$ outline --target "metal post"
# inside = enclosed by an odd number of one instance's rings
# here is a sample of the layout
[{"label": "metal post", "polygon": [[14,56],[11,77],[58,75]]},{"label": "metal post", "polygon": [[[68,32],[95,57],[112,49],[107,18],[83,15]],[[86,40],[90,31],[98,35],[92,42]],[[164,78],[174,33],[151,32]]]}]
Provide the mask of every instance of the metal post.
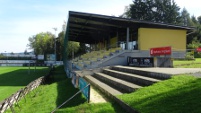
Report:
[{"label": "metal post", "polygon": [[8,56],[7,51],[5,51],[6,55],[6,66],[8,66]]},{"label": "metal post", "polygon": [[129,27],[127,27],[127,32],[126,45],[126,50],[130,49],[129,48]]},{"label": "metal post", "polygon": [[117,30],[116,36],[117,34],[117,38],[116,47],[120,46],[118,45],[119,39],[119,34]]}]

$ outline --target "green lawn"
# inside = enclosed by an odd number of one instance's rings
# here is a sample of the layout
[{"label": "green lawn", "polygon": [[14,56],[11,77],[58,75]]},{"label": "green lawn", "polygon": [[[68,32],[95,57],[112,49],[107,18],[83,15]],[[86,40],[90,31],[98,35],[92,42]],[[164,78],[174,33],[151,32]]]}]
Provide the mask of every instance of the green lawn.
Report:
[{"label": "green lawn", "polygon": [[201,103],[200,104],[201,94],[201,78],[197,78],[190,76],[185,75],[181,75],[179,76],[175,76],[168,80],[157,83],[151,86],[140,89],[135,92],[130,94],[126,94],[119,96],[118,97],[140,112],[145,113],[200,113],[201,111],[201,107],[200,109]]},{"label": "green lawn", "polygon": [[173,60],[173,66],[177,68],[179,67],[182,68],[201,68],[201,58],[197,58],[194,60]]},{"label": "green lawn", "polygon": [[[65,71],[64,73],[63,67],[57,67],[55,72],[54,70],[53,75],[55,76],[52,76],[50,82],[49,80],[47,84],[39,86],[38,88],[34,90],[26,96],[26,102],[23,98],[19,103],[20,107],[21,105],[21,110],[16,106],[15,105],[14,110],[18,113],[18,112],[25,113],[49,113],[64,102],[64,101],[68,99],[72,96],[77,92],[80,90],[75,88],[74,88],[71,82],[71,79],[66,78]],[[91,104],[87,103],[87,101],[82,94],[79,94],[61,108],[56,111],[58,113],[126,113],[121,107],[116,104],[112,102],[111,103]],[[7,113],[11,113],[11,111],[7,109]]]},{"label": "green lawn", "polygon": [[107,103],[103,103],[89,104],[84,104],[77,106],[68,108],[60,109],[56,112],[59,113],[128,113],[120,107],[117,103],[113,102],[109,103],[108,101]]},{"label": "green lawn", "polygon": [[[145,87],[140,89],[135,92],[128,94],[124,94],[117,97],[121,99],[129,105],[140,112],[145,113],[197,113],[201,112],[201,105],[200,101],[201,95],[201,78],[197,78],[192,76],[186,75],[177,75],[179,76],[174,76],[170,79],[157,83],[151,86]],[[15,112],[30,113],[43,113],[50,112],[69,98],[79,90],[74,88],[71,82],[71,79],[67,79],[62,67],[58,67],[53,73],[53,75],[49,81],[45,84],[34,90],[26,96],[26,102],[23,98],[19,103],[21,110],[16,106],[14,108]],[[126,113],[123,109],[113,101],[105,103],[93,104],[89,104],[81,93],[72,100],[61,108],[56,111],[58,113]],[[12,113],[9,109],[6,113]]]},{"label": "green lawn", "polygon": [[28,67],[0,67],[0,101],[5,100],[3,99],[7,98],[20,89],[25,87],[27,85],[32,81],[40,77],[45,75],[49,72],[49,68],[45,67],[37,67],[35,73],[34,71],[34,67],[31,67],[30,74],[28,74]]}]

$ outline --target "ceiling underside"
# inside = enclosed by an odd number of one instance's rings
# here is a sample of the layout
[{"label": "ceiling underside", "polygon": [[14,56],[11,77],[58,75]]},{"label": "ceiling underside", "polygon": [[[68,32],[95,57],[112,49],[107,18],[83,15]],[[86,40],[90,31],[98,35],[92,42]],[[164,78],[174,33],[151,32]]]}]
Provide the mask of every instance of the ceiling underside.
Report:
[{"label": "ceiling underside", "polygon": [[119,34],[124,33],[122,34],[126,35],[126,31],[127,27],[129,27],[131,32],[137,31],[139,27],[148,28],[154,28],[173,29],[185,29],[189,32],[195,28],[183,26],[178,26],[160,23],[156,23],[144,21],[140,21],[132,19],[128,19],[111,16],[100,15],[96,14],[85,13],[69,11],[68,26],[68,40],[73,41],[75,41],[85,43],[96,43],[104,39],[106,39],[118,33]]}]

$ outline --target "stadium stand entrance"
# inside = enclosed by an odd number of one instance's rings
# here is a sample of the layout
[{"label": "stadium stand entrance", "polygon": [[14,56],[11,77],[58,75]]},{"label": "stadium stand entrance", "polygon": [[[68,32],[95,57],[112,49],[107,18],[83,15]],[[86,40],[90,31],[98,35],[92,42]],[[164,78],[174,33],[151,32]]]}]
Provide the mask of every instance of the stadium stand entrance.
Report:
[{"label": "stadium stand entrance", "polygon": [[[157,23],[145,21],[141,21],[132,19],[121,18],[112,16],[108,16],[96,14],[69,11],[69,15],[67,25],[65,37],[65,46],[67,46],[67,41],[74,41],[84,43],[89,45],[93,50],[85,54],[71,60],[64,56],[64,63],[67,69],[73,70],[71,69],[79,70],[106,66],[119,65],[127,65],[127,57],[150,57],[150,48],[159,47],[170,46],[172,49],[172,54],[167,57],[171,58],[184,58],[186,51],[186,34],[190,33],[194,28],[190,27],[173,25],[161,23]],[[168,56],[161,56],[166,57]]]}]

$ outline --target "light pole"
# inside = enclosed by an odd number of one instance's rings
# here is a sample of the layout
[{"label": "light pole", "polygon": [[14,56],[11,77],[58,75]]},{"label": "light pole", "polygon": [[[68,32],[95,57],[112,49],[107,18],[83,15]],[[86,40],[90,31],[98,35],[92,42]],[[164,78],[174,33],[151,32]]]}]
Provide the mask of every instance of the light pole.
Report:
[{"label": "light pole", "polygon": [[56,34],[57,28],[52,28],[56,31],[55,32],[54,45],[55,58],[55,66],[56,64],[56,57],[57,59],[56,54]]},{"label": "light pole", "polygon": [[6,60],[6,64],[8,67],[8,56],[6,51],[5,50],[6,56],[7,59]]}]

